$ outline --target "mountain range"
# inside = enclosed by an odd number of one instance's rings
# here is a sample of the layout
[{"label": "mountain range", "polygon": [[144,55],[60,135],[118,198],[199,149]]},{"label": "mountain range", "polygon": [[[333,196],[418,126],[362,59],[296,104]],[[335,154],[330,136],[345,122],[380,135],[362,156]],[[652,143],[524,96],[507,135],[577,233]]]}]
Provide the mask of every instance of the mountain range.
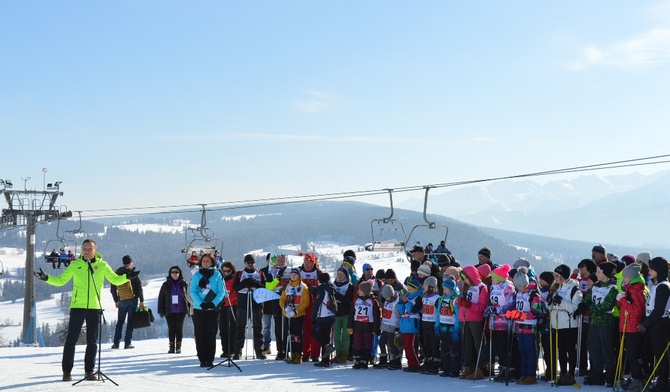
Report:
[{"label": "mountain range", "polygon": [[[594,175],[583,176],[570,180],[551,181],[544,184],[528,180],[507,180],[459,187],[440,194],[436,192],[431,195],[428,209],[433,213],[447,216],[477,226],[565,239],[599,243],[605,243],[644,247],[670,247],[665,228],[670,217],[670,170],[650,175],[634,174],[606,176]],[[423,199],[414,198],[398,203],[398,207],[418,211],[422,211]]]}]

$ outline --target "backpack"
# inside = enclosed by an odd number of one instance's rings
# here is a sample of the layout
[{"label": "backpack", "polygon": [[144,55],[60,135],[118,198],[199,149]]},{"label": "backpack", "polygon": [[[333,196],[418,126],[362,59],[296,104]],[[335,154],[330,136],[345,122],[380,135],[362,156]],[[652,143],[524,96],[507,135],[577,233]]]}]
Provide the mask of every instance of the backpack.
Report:
[{"label": "backpack", "polygon": [[338,308],[337,300],[335,298],[335,290],[333,286],[329,284],[329,287],[325,289],[329,295],[329,299],[330,299],[327,304],[329,310],[335,314],[337,314]]}]

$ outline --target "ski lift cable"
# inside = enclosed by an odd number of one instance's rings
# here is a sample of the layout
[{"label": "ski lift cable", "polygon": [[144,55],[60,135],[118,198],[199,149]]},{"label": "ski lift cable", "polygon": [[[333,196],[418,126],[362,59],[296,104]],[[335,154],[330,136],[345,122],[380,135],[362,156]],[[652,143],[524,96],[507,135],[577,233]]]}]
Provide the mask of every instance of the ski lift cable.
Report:
[{"label": "ski lift cable", "polygon": [[[475,184],[485,182],[551,175],[630,167],[646,166],[666,163],[670,163],[670,154],[601,163],[512,175],[434,184],[428,185],[417,185],[395,188],[391,190],[400,193],[421,190],[428,186],[435,188],[443,188]],[[375,190],[366,190],[305,195],[218,202],[208,203],[211,211],[232,210],[246,208],[319,201],[341,199],[377,195],[389,192],[389,188]],[[109,212],[105,214],[87,214],[87,218],[96,218],[114,216],[146,215],[164,213],[166,209],[172,209],[187,208],[183,210],[173,210],[172,213],[187,213],[197,211],[188,208],[196,206],[196,204],[185,205],[172,205],[137,207],[129,207],[109,209],[86,210],[82,212]],[[136,212],[146,210],[154,210],[156,209],[163,210],[154,212]],[[130,211],[127,213],[114,213],[114,212]]]}]

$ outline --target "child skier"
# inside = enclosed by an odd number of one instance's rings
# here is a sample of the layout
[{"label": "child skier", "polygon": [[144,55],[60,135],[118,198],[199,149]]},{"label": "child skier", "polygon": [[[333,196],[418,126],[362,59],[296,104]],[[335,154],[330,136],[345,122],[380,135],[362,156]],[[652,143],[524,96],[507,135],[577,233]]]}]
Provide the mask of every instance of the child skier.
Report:
[{"label": "child skier", "polygon": [[514,296],[515,292],[513,283],[507,279],[509,272],[511,268],[507,263],[495,269],[491,274],[492,282],[489,296],[491,305],[486,308],[484,312],[484,317],[488,317],[489,323],[489,327],[492,332],[493,357],[498,356],[499,370],[499,374],[494,380],[503,382],[509,380],[511,364],[507,362],[508,358],[507,352],[510,348],[508,346],[508,338],[510,334],[510,328],[514,326],[505,317],[507,310],[514,308]]},{"label": "child skier", "polygon": [[398,306],[398,312],[400,316],[399,325],[399,330],[402,335],[403,343],[408,366],[402,370],[413,373],[419,372],[418,345],[418,337],[420,321],[420,312],[422,307],[422,303],[416,299],[420,296],[419,287],[419,283],[416,278],[412,278],[406,282],[407,292],[401,292]]},{"label": "child skier", "polygon": [[523,266],[519,267],[514,277],[514,285],[517,290],[514,303],[516,304],[516,308],[508,313],[510,319],[514,320],[515,324],[515,331],[517,335],[521,363],[517,385],[528,385],[537,384],[536,373],[537,358],[536,343],[537,319],[542,315],[542,306],[540,297],[535,283],[530,283],[528,275],[528,268]]},{"label": "child skier", "polygon": [[640,361],[640,349],[643,344],[643,338],[637,327],[642,320],[644,313],[644,309],[648,290],[645,285],[645,281],[640,273],[641,269],[640,264],[631,264],[622,270],[624,291],[616,296],[620,310],[619,331],[624,334],[624,340],[626,359],[630,369],[632,380],[625,389],[630,392],[641,392],[645,383]]},{"label": "child skier", "polygon": [[358,295],[353,305],[349,320],[348,329],[353,338],[352,351],[354,358],[354,362],[353,369],[367,369],[371,354],[373,334],[379,333],[380,325],[380,313],[378,301],[372,297],[372,286],[370,282],[366,281],[360,281],[358,288]]},{"label": "child skier", "polygon": [[435,326],[438,316],[438,302],[440,298],[437,289],[437,280],[434,276],[430,276],[424,281],[423,288],[424,292],[421,299],[422,303],[421,332],[423,335],[423,353],[426,359],[421,367],[420,372],[426,374],[438,374],[441,365],[440,344],[438,338],[439,334],[435,334]]},{"label": "child skier", "polygon": [[[289,333],[289,347],[291,355],[291,360],[286,359],[288,363],[298,364],[302,363],[301,352],[302,354],[302,337],[304,325],[305,312],[310,302],[310,296],[308,288],[301,280],[301,271],[297,268],[293,268],[290,273],[290,280],[280,297],[279,303],[284,312]],[[287,349],[287,356],[289,351]]]},{"label": "child skier", "polygon": [[399,331],[399,315],[397,307],[399,301],[399,297],[391,285],[385,285],[382,289],[382,296],[384,299],[381,310],[381,333],[379,341],[380,355],[380,359],[378,363],[374,365],[374,368],[387,368],[390,370],[397,370],[401,368],[401,360],[398,348],[395,343],[395,336]]},{"label": "child skier", "polygon": [[554,269],[554,282],[550,289],[550,294],[548,298],[548,302],[550,309],[550,319],[552,332],[558,341],[558,357],[561,370],[561,374],[557,381],[557,385],[575,385],[574,372],[577,364],[576,359],[577,352],[576,350],[578,334],[578,327],[579,321],[573,318],[574,313],[582,299],[582,294],[579,289],[578,284],[574,279],[570,279],[570,267],[565,264],[561,264]]},{"label": "child skier", "polygon": [[[589,316],[589,356],[591,364],[591,376],[584,380],[586,385],[601,385],[606,384],[608,388],[613,387],[616,363],[613,347],[613,329],[615,325],[613,309],[616,305],[616,298],[617,294],[616,281],[613,277],[617,266],[610,262],[603,262],[598,265],[596,269],[597,282],[588,291],[582,302],[588,306]],[[603,366],[606,373],[603,377]]]},{"label": "child skier", "polygon": [[336,354],[333,363],[346,364],[350,346],[350,336],[347,329],[348,325],[349,315],[351,308],[351,302],[353,295],[354,285],[351,283],[348,269],[344,267],[340,267],[337,272],[337,276],[334,283],[335,291],[335,298],[338,304],[333,331],[333,337]]},{"label": "child skier", "polygon": [[485,284],[483,284],[478,271],[474,266],[466,266],[460,274],[468,288],[457,301],[460,311],[463,315],[464,327],[464,335],[463,348],[465,369],[458,378],[471,380],[478,379],[483,379],[484,375],[481,367],[476,369],[476,363],[482,338],[484,324],[483,322],[484,318],[483,313],[487,305],[488,297],[488,290]]},{"label": "child skier", "polygon": [[435,324],[435,329],[439,334],[442,359],[442,370],[441,377],[459,377],[461,358],[460,333],[460,323],[457,316],[459,310],[456,301],[460,293],[454,280],[450,276],[443,281],[443,294],[440,298],[438,305],[439,312],[439,316]]}]

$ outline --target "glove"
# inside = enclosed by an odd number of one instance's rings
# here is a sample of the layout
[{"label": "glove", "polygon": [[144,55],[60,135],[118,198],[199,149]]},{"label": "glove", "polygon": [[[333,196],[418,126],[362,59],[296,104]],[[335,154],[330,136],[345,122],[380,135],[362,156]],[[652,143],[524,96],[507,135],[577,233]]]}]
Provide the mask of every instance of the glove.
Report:
[{"label": "glove", "polygon": [[552,301],[554,305],[560,305],[562,301],[563,298],[559,295],[554,295]]},{"label": "glove", "polygon": [[515,310],[508,310],[506,314],[506,317],[511,320],[525,321],[526,317],[526,313],[518,311],[519,310],[513,309]]},{"label": "glove", "polygon": [[202,302],[200,306],[202,310],[207,310],[216,308],[212,302]]},{"label": "glove", "polygon": [[457,300],[457,304],[461,307],[468,309],[471,307],[471,302],[465,299],[461,298],[460,298],[458,299]]},{"label": "glove", "polygon": [[582,315],[587,311],[588,307],[585,303],[580,303],[577,308],[574,312],[573,315],[573,319],[577,320],[577,318],[581,315]]},{"label": "glove", "polygon": [[132,269],[132,270],[126,273],[126,277],[129,279],[135,279],[139,276],[140,272],[139,270],[135,270],[135,268]]},{"label": "glove", "polygon": [[203,300],[203,302],[210,302],[216,297],[216,293],[212,290],[210,290],[206,295]]},{"label": "glove", "polygon": [[43,281],[47,281],[48,279],[48,275],[44,272],[42,268],[40,268],[39,272],[34,272],[34,276]]},{"label": "glove", "polygon": [[492,314],[495,315],[499,314],[498,313],[498,308],[494,306],[489,306],[484,310],[483,315],[485,317],[487,317]]},{"label": "glove", "polygon": [[207,279],[204,277],[203,277],[199,280],[198,285],[201,288],[206,288],[209,283],[208,279]]},{"label": "glove", "polygon": [[453,343],[458,343],[460,340],[460,332],[456,330],[451,333],[451,339]]}]

